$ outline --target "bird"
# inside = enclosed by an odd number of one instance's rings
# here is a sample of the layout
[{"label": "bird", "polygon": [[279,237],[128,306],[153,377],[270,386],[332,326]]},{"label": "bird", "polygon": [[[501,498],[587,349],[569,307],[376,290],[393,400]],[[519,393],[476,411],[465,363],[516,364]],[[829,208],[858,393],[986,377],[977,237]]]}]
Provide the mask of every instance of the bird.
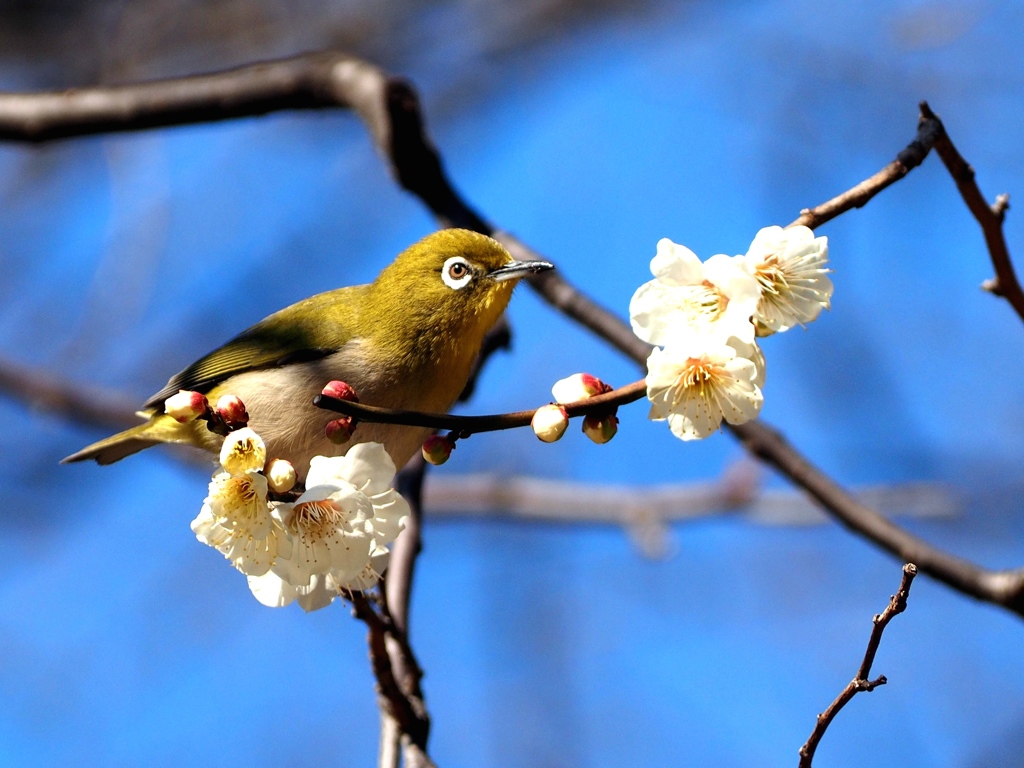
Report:
[{"label": "bird", "polygon": [[326,424],[338,416],[311,405],[329,381],[342,381],[353,387],[361,402],[377,406],[433,412],[448,412],[466,385],[486,335],[505,310],[521,277],[554,268],[548,261],[514,259],[498,241],[467,229],[449,228],[432,233],[404,250],[369,284],[338,288],[308,298],[270,315],[170,378],[165,387],[148,399],[139,415],[144,423],[90,445],[65,458],[63,463],[91,460],[106,465],[159,443],[186,443],[217,454],[224,440],[202,420],[180,423],[163,411],[166,399],[182,390],[200,392],[212,403],[225,394],[239,397],[250,415],[248,425],[264,439],[268,458],[287,459],[303,479],[313,456],[343,455],[351,445],[363,442],[381,442],[397,467],[403,467],[430,434],[430,429],[358,422],[350,440],[339,446],[325,437]]}]

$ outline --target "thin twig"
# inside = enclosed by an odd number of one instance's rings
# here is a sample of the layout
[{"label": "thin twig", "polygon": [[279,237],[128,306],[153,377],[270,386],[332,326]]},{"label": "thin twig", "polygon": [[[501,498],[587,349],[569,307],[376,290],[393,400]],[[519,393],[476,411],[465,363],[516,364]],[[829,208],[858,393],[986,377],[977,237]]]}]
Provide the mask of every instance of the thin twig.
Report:
[{"label": "thin twig", "polygon": [[887,678],[883,675],[873,680],[870,679],[871,669],[885,629],[891,619],[905,610],[911,585],[918,572],[917,567],[911,563],[903,565],[903,573],[900,586],[896,594],[891,597],[889,604],[882,614],[874,615],[872,631],[865,654],[855,677],[844,689],[825,711],[818,715],[814,729],[807,741],[799,751],[799,768],[811,768],[813,758],[817,747],[829,726],[841,709],[858,693],[865,691],[870,692],[879,686],[887,683]]},{"label": "thin twig", "polygon": [[993,293],[1006,299],[1021,319],[1024,319],[1024,293],[1014,270],[1003,231],[1005,213],[1009,206],[1009,195],[999,195],[993,205],[988,205],[977,184],[973,168],[965,161],[950,139],[938,117],[933,113],[927,102],[920,102],[922,121],[934,121],[941,129],[935,143],[935,149],[954,181],[966,205],[980,225],[996,275],[994,279],[986,282],[983,286]]},{"label": "thin twig", "polygon": [[[377,407],[334,398],[324,395],[318,395],[313,400],[313,404],[321,408],[353,417],[361,421],[452,430],[461,433],[474,434],[529,426],[537,409],[499,414],[476,416],[464,416]],[[621,388],[583,400],[562,405],[569,417],[605,412],[618,406],[642,399],[646,393],[646,385],[643,379]]]},{"label": "thin twig", "polygon": [[851,209],[862,207],[876,195],[887,187],[906,176],[911,170],[921,164],[944,131],[941,122],[933,116],[921,116],[916,137],[898,154],[896,159],[877,173],[834,198],[811,209],[803,209],[799,217],[788,226],[802,225],[813,229]]}]

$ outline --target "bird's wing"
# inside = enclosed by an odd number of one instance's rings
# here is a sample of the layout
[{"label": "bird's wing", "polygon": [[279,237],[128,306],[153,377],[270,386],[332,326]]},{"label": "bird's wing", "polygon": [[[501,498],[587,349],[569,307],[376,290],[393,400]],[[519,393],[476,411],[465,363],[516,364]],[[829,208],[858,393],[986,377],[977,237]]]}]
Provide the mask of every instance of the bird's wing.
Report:
[{"label": "bird's wing", "polygon": [[[276,367],[323,358],[337,351],[352,336],[354,304],[357,292],[365,286],[357,286],[317,295],[277,312],[243,332],[226,344],[193,363],[171,378],[164,388],[149,398],[144,408],[158,408],[167,398],[183,389],[206,393],[225,380],[243,372]],[[354,292],[350,298],[344,292]]]}]

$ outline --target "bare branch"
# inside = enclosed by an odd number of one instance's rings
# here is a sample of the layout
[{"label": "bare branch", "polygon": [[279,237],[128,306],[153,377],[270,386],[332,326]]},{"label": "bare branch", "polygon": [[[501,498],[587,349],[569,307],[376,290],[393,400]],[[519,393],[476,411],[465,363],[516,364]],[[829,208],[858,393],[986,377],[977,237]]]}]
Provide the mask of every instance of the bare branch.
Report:
[{"label": "bare branch", "polygon": [[39,142],[103,133],[110,133],[225,120],[283,110],[344,106],[358,108],[357,101],[347,99],[331,88],[332,80],[351,77],[357,69],[373,67],[362,61],[339,53],[317,53],[241,67],[217,73],[115,86],[72,89],[64,91],[0,95],[0,139]]},{"label": "bare branch", "polygon": [[862,207],[878,193],[905,176],[914,168],[921,164],[944,131],[941,122],[933,116],[925,117],[923,114],[919,122],[917,136],[897,156],[895,160],[877,173],[834,198],[811,209],[803,209],[799,217],[788,226],[802,225],[813,229],[851,209]]},{"label": "bare branch", "polygon": [[[421,455],[417,455],[398,474],[396,484],[398,492],[409,502],[410,510],[404,529],[392,546],[390,561],[383,586],[384,602],[396,636],[388,638],[388,650],[396,676],[405,692],[423,702],[423,696],[420,686],[422,673],[417,664],[409,662],[414,658],[409,647],[409,608],[416,560],[422,548],[422,494],[426,465]],[[398,753],[401,731],[397,722],[382,710],[382,725],[378,768],[397,768]]]},{"label": "bare branch", "polygon": [[[396,678],[388,645],[389,638],[395,637],[395,629],[389,613],[383,608],[383,615],[378,613],[364,593],[355,592],[344,595],[352,602],[353,616],[366,623],[368,630],[368,647],[381,709],[396,722],[402,734],[407,753],[411,757],[410,764],[425,766],[433,766],[426,752],[426,744],[429,736],[430,722],[421,697],[403,690],[400,679]],[[402,653],[409,653],[407,663],[419,670],[408,646],[402,642]],[[386,604],[383,589],[381,595],[381,604]]]},{"label": "bare branch", "polygon": [[818,715],[815,727],[807,741],[799,751],[799,768],[811,768],[813,758],[817,747],[829,726],[841,709],[858,693],[864,691],[870,692],[879,686],[887,683],[887,678],[883,675],[874,680],[870,680],[871,669],[885,629],[891,619],[905,610],[911,585],[918,572],[917,566],[908,562],[903,568],[903,574],[900,586],[896,594],[891,597],[889,604],[881,615],[874,615],[872,631],[864,657],[855,677],[825,711]]},{"label": "bare branch", "polygon": [[953,144],[939,119],[932,111],[927,102],[920,102],[922,121],[934,121],[940,130],[935,142],[935,149],[955,182],[965,203],[981,227],[996,275],[994,280],[988,281],[982,286],[994,294],[1005,298],[1020,317],[1024,320],[1024,294],[1011,261],[1003,230],[1003,223],[1006,211],[1009,207],[1009,195],[999,195],[991,206],[987,203],[976,182],[973,168],[967,163]]},{"label": "bare branch", "polygon": [[[312,402],[318,407],[353,417],[361,421],[453,430],[458,433],[473,434],[529,426],[537,409],[509,413],[480,416],[462,416],[378,407],[334,398],[324,395],[317,395]],[[618,406],[636,401],[646,396],[646,385],[643,379],[624,387],[580,401],[562,405],[569,417],[606,412]]]},{"label": "bare branch", "polygon": [[[754,462],[746,458],[740,465],[731,467],[722,477],[709,482],[677,483],[659,485],[607,484],[499,474],[433,474],[424,486],[424,507],[430,510],[430,519],[461,518],[511,519],[525,522],[611,525],[627,527],[655,522],[663,524],[689,521],[722,514],[736,515],[753,524],[777,526],[809,526],[827,523],[831,518],[801,490],[761,488],[756,474],[749,471]],[[939,484],[910,483],[859,488],[854,494],[860,503],[879,506],[887,517],[905,517],[917,519],[951,519],[961,512],[949,489]]]},{"label": "bare branch", "polygon": [[128,398],[62,381],[42,372],[0,358],[0,391],[34,408],[59,415],[83,424],[119,430],[137,425],[141,421],[135,414]]}]

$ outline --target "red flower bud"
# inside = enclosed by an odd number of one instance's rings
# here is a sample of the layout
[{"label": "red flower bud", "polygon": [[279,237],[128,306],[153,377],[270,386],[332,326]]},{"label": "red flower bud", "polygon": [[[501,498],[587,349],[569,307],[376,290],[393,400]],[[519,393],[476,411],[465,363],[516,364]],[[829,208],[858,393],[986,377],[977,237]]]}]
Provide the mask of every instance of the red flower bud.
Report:
[{"label": "red flower bud", "polygon": [[348,442],[351,438],[356,428],[355,420],[351,417],[343,416],[328,423],[325,428],[325,434],[328,440],[334,444],[340,445]]},{"label": "red flower bud", "polygon": [[552,388],[552,393],[557,403],[566,403],[575,402],[612,391],[611,387],[596,377],[586,373],[578,373],[558,381]]},{"label": "red flower bud", "polygon": [[449,458],[456,446],[454,441],[447,436],[433,435],[423,443],[421,451],[425,460],[434,465],[440,465],[445,463]]},{"label": "red flower bud", "polygon": [[168,397],[164,404],[165,412],[180,423],[186,423],[194,420],[205,414],[209,408],[208,400],[203,394],[193,391],[181,390],[176,394]]},{"label": "red flower bud", "polygon": [[337,399],[358,403],[359,399],[355,391],[351,386],[344,382],[335,380],[328,383],[322,390],[322,394]]},{"label": "red flower bud", "polygon": [[247,426],[249,420],[249,416],[241,399],[233,395],[224,395],[217,402],[215,410],[217,414],[231,431],[237,429]]},{"label": "red flower bud", "polygon": [[603,444],[609,442],[617,432],[618,426],[618,419],[615,414],[601,416],[593,415],[588,415],[584,418],[582,430],[592,441],[598,444]]}]

